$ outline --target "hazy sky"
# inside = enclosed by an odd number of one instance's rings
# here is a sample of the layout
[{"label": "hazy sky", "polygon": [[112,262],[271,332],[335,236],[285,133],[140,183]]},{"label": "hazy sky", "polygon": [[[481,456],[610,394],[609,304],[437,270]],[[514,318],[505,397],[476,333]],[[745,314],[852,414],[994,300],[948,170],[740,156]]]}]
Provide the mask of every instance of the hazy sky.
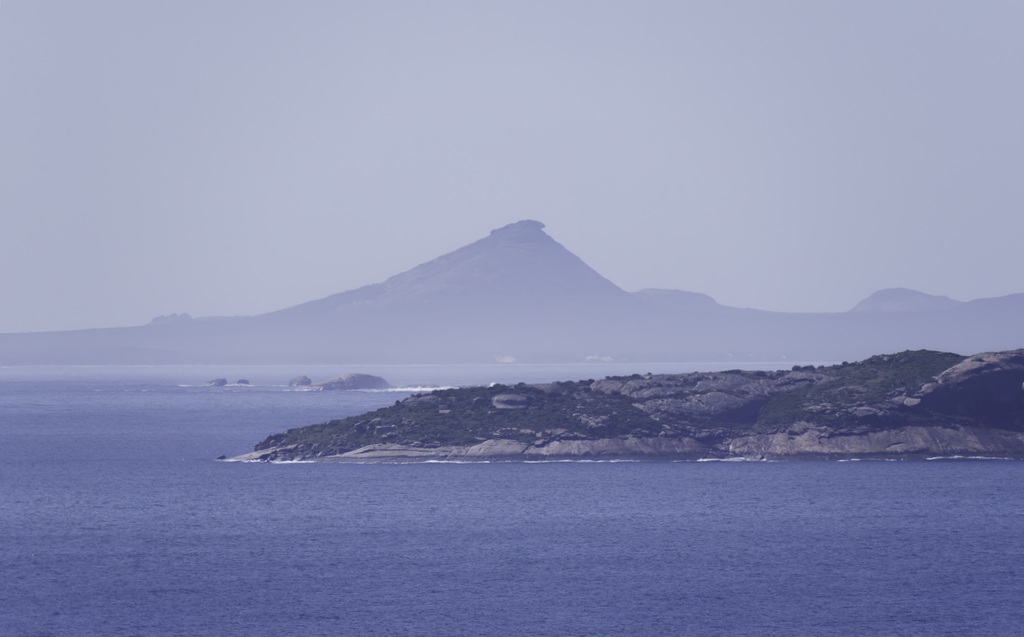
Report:
[{"label": "hazy sky", "polygon": [[0,332],[143,324],[161,314],[242,315],[270,311],[382,280],[524,218],[540,219],[553,237],[625,290],[658,287],[703,292],[728,305],[787,311],[844,311],[878,288],[907,287],[962,300],[1024,292],[1024,2],[748,1],[278,2],[0,0]]}]

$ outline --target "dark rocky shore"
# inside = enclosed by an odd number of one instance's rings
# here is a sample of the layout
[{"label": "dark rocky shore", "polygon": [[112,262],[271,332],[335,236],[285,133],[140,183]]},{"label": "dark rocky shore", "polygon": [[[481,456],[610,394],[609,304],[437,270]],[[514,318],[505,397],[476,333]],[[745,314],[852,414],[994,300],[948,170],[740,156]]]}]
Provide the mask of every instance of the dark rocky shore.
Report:
[{"label": "dark rocky shore", "polygon": [[924,350],[877,356],[860,362],[818,367],[796,367],[788,371],[740,371],[613,377],[535,385],[471,387],[420,394],[374,412],[272,435],[255,446],[255,451],[233,460],[264,461],[376,461],[593,459],[693,460],[710,459],[808,459],[968,457],[1024,458],[1024,349],[965,356]]}]

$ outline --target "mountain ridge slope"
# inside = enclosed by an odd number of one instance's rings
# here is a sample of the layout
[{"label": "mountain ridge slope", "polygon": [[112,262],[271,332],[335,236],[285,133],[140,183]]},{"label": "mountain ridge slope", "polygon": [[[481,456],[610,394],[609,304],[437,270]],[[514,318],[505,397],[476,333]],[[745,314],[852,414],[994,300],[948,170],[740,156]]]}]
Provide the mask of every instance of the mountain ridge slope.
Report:
[{"label": "mountain ridge slope", "polygon": [[595,359],[625,361],[771,361],[794,360],[836,361],[862,358],[876,351],[927,349],[964,352],[1014,349],[1024,344],[1024,294],[947,305],[942,298],[911,291],[900,292],[901,297],[926,301],[920,311],[861,311],[793,314],[727,307],[702,294],[672,290],[623,291],[544,232],[542,222],[524,220],[496,229],[484,238],[377,283],[269,313],[248,317],[192,317],[177,315],[144,326],[44,333],[0,334],[0,365],[49,364],[272,364],[475,363],[514,360],[524,362],[569,362]]}]

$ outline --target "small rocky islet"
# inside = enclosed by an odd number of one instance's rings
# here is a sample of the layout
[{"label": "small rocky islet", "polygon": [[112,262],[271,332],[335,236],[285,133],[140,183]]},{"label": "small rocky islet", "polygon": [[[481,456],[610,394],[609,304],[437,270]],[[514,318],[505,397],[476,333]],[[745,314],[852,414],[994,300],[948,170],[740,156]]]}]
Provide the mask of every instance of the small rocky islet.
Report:
[{"label": "small rocky islet", "polygon": [[274,434],[254,446],[254,452],[232,459],[242,461],[371,461],[375,462],[592,459],[673,460],[762,460],[961,457],[1024,458],[1024,349],[969,356],[924,350],[877,356],[858,362],[827,366],[796,366],[789,370],[635,375],[539,384],[497,385],[440,390],[411,396],[374,412]]},{"label": "small rocky islet", "polygon": [[[393,388],[383,377],[359,373],[347,373],[326,381],[315,383],[307,376],[303,375],[297,376],[289,380],[289,387],[313,390],[382,390]],[[204,385],[210,387],[223,387],[229,384],[227,378],[216,378],[205,382]],[[248,386],[252,383],[247,379],[238,379],[233,385]]]}]

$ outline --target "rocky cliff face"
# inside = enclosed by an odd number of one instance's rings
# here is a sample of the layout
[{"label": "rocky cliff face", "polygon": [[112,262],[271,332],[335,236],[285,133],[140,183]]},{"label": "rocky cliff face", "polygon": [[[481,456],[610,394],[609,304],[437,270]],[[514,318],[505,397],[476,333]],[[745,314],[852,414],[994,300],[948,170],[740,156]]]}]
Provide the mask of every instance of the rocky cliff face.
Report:
[{"label": "rocky cliff face", "polygon": [[923,351],[877,356],[858,363],[767,372],[738,371],[668,375],[644,375],[548,384],[462,388],[419,395],[369,414],[293,430],[268,437],[240,460],[368,460],[586,458],[679,459],[767,459],[962,456],[1024,457],[1024,350],[969,356]]},{"label": "rocky cliff face", "polygon": [[1010,352],[980,354],[971,357],[939,374],[934,383],[927,383],[912,400],[920,400],[919,408],[927,410],[949,413],[982,425],[1017,431],[1024,431],[1024,349]]}]

